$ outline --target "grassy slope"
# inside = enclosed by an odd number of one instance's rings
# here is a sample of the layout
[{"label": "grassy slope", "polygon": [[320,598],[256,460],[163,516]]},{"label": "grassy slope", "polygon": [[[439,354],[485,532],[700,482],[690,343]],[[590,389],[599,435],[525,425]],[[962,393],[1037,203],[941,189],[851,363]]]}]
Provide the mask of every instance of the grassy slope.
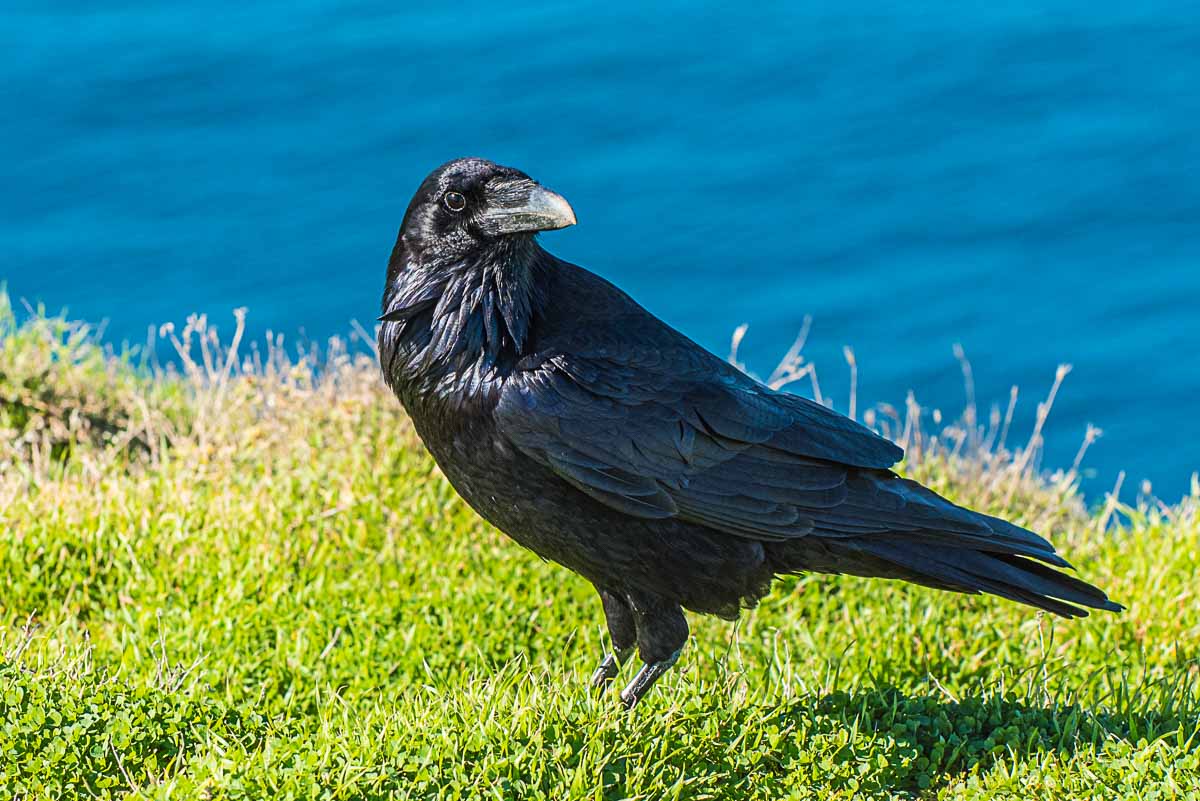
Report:
[{"label": "grassy slope", "polygon": [[[1130,610],[1069,623],[1003,602],[850,578],[810,577],[787,580],[737,627],[696,617],[684,660],[633,715],[581,687],[604,646],[600,607],[587,583],[523,551],[476,518],[440,477],[393,400],[382,390],[371,360],[333,353],[319,382],[272,350],[247,369],[202,357],[203,330],[180,344],[197,356],[187,375],[144,380],[96,350],[77,327],[42,319],[18,328],[0,307],[0,652],[0,799],[81,796],[167,798],[453,797],[524,798],[837,798],[897,794],[937,797],[1195,797],[1200,791],[1200,614],[1196,578],[1200,554],[1200,493],[1171,510],[1146,504],[1123,528],[1103,534],[1064,484],[1052,489],[1013,469],[1009,454],[958,462],[930,452],[910,469],[955,496],[1030,521],[1054,521],[1054,536],[1082,572]],[[94,420],[71,413],[88,404]]]}]

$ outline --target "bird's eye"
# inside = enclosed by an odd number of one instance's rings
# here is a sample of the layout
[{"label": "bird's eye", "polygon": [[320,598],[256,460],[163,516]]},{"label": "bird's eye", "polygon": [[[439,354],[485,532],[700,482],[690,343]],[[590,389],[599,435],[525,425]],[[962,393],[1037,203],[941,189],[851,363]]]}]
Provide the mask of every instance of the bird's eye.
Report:
[{"label": "bird's eye", "polygon": [[445,206],[452,212],[460,212],[466,207],[466,199],[462,193],[452,191],[445,194],[444,199]]}]

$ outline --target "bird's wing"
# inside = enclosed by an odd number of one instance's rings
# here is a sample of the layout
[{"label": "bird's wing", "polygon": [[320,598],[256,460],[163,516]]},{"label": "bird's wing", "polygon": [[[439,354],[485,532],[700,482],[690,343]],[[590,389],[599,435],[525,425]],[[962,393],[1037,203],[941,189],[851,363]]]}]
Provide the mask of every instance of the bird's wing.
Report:
[{"label": "bird's wing", "polygon": [[772,566],[780,573],[813,570],[897,577],[963,592],[990,592],[1066,616],[1087,614],[1077,606],[1120,610],[1097,589],[1023,557],[1060,567],[1069,567],[1044,538],[1005,521],[959,507],[926,488],[886,469],[901,453],[897,447],[828,409],[774,392],[732,370],[716,366],[717,358],[690,344],[676,348],[607,345],[584,352],[539,357],[508,377],[495,411],[499,431],[515,446],[585,493],[618,511],[645,519],[677,518],[737,537],[774,542]]},{"label": "bird's wing", "polygon": [[631,515],[650,518],[677,516],[744,536],[766,539],[784,539],[808,534],[818,525],[852,534],[895,529],[897,515],[918,527],[922,518],[944,517],[944,509],[925,509],[920,495],[902,496],[908,482],[898,483],[882,498],[874,486],[855,493],[855,468],[886,469],[902,456],[901,449],[862,426],[818,404],[766,388],[689,342],[653,347],[607,341],[571,354],[551,355],[511,375],[495,410],[500,431],[512,444],[594,498]]}]

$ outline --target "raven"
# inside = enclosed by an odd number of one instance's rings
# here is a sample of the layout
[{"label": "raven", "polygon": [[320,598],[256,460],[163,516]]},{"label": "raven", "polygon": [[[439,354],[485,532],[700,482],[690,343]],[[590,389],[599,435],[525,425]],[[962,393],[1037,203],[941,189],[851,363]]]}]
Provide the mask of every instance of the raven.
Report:
[{"label": "raven", "polygon": [[990,593],[1067,617],[1086,616],[1085,608],[1122,610],[1095,587],[1046,566],[1069,567],[1047,540],[1012,523],[960,507],[889,469],[904,455],[899,447],[856,422],[806,398],[771,390],[668,326],[609,282],[542,249],[534,235],[577,222],[569,202],[519,171],[475,157],[442,164],[423,181],[407,209],[387,269],[378,344],[383,377],[404,406],[420,437],[454,488],[477,513],[522,545],[590,580],[600,596],[612,644],[591,679],[600,688],[613,679],[635,646],[644,665],[620,694],[631,708],[675,662],[690,633],[683,609],[732,619],[763,596],[776,576],[810,571],[892,578],[969,594]]}]

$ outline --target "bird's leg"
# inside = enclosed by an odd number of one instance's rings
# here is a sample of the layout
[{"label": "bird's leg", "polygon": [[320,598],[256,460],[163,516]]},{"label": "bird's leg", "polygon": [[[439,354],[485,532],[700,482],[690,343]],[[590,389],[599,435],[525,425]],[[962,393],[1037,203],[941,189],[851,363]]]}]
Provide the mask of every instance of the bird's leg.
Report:
[{"label": "bird's leg", "polygon": [[599,689],[604,687],[619,674],[620,668],[623,663],[628,657],[633,649],[628,649],[605,654],[590,679],[590,685],[594,688]]},{"label": "bird's leg", "polygon": [[620,696],[622,701],[628,709],[632,709],[657,680],[669,670],[677,661],[682,650],[681,648],[670,655],[667,659],[657,662],[644,664],[634,678],[621,692]]},{"label": "bird's leg", "polygon": [[645,664],[631,682],[622,690],[620,697],[626,707],[632,709],[660,677],[666,673],[677,661],[689,634],[688,624],[680,606],[652,596],[631,596],[637,630],[637,641],[640,656]]},{"label": "bird's leg", "polygon": [[621,665],[628,657],[632,651],[636,641],[637,633],[633,610],[626,599],[613,591],[597,588],[602,602],[607,624],[614,651],[605,655],[591,677],[590,683],[593,688],[602,688],[618,674]]}]

